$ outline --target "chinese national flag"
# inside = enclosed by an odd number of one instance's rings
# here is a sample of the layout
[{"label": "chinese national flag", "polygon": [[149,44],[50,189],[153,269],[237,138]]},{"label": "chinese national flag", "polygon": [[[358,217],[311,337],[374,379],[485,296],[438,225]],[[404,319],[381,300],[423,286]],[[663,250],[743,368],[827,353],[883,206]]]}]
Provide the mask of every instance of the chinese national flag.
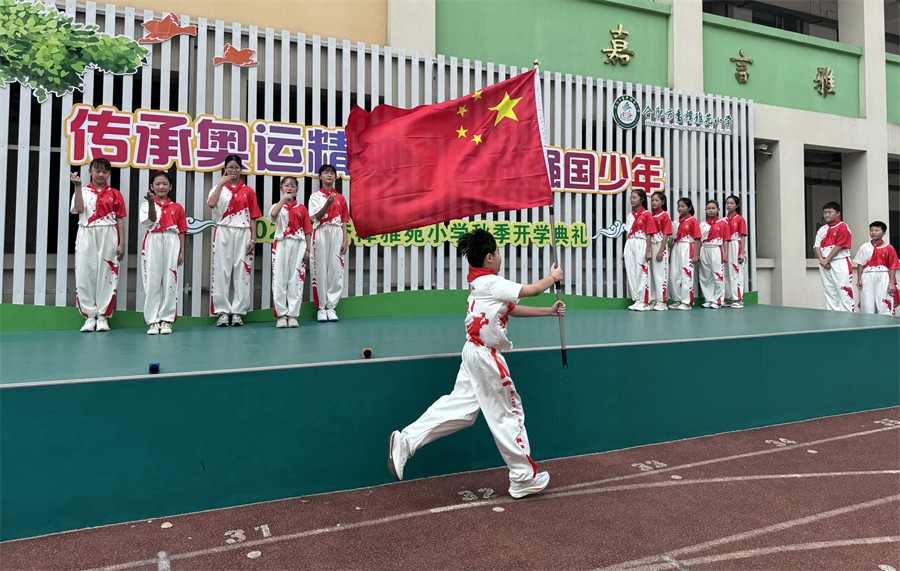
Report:
[{"label": "chinese national flag", "polygon": [[356,105],[351,111],[346,128],[350,179],[352,183],[350,202],[355,231],[362,237],[416,228],[482,213],[522,209],[551,204],[552,198],[542,139],[543,117],[537,69],[452,101],[406,109],[381,104],[369,113]]}]

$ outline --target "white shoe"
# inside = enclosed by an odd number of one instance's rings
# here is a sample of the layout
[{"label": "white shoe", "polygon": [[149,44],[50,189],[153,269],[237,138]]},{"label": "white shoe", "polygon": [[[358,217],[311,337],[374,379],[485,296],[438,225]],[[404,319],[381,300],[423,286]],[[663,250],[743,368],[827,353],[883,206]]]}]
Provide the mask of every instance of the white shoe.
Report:
[{"label": "white shoe", "polygon": [[704,302],[702,305],[703,308],[709,308],[711,307],[711,303],[709,302]]},{"label": "white shoe", "polygon": [[297,319],[293,317],[288,317],[287,320],[287,327],[291,328],[295,328],[299,327],[299,323]]},{"label": "white shoe", "polygon": [[687,303],[681,302],[672,307],[678,310],[691,310],[692,306]]},{"label": "white shoe", "polygon": [[639,302],[635,304],[634,309],[636,311],[649,311],[652,309],[651,305],[641,302]]},{"label": "white shoe", "polygon": [[85,321],[84,325],[80,329],[81,332],[91,332],[95,331],[97,322],[96,318],[92,317],[88,317]]},{"label": "white shoe", "polygon": [[708,307],[708,308],[713,309],[719,309],[720,307],[720,305],[719,304],[711,303]]},{"label": "white shoe", "polygon": [[328,321],[328,317],[325,309],[319,309],[317,312],[317,320],[319,323],[323,323]]},{"label": "white shoe", "polygon": [[160,328],[158,323],[152,323],[148,329],[147,332],[148,335],[158,335],[160,332]]},{"label": "white shoe", "polygon": [[636,310],[636,309],[640,303],[640,302],[635,301],[632,305],[628,306],[628,308],[626,309],[632,310]]},{"label": "white shoe", "polygon": [[410,452],[408,444],[405,437],[398,431],[393,431],[390,436],[389,443],[388,471],[398,480],[402,480],[404,468],[410,456]]},{"label": "white shoe", "polygon": [[326,312],[326,316],[328,321],[331,322],[338,322],[339,320],[338,315],[337,315],[335,310],[333,309],[327,309]]},{"label": "white shoe", "polygon": [[229,315],[225,313],[219,314],[218,319],[215,324],[216,327],[227,327],[229,324]]},{"label": "white shoe", "polygon": [[240,315],[232,315],[231,318],[231,325],[234,326],[243,326],[244,324]]},{"label": "white shoe", "polygon": [[104,316],[98,316],[96,322],[96,332],[106,332],[110,330],[107,320]]},{"label": "white shoe", "polygon": [[164,335],[173,333],[172,332],[172,327],[170,323],[166,322],[161,322],[159,325],[159,333]]},{"label": "white shoe", "polygon": [[733,308],[737,309],[745,307],[744,306],[744,304],[740,301],[734,301],[736,302],[732,303],[730,307]]},{"label": "white shoe", "polygon": [[550,478],[549,473],[545,472],[540,472],[533,478],[523,482],[510,482],[509,492],[512,497],[518,499],[533,494],[537,493],[545,489],[549,483]]},{"label": "white shoe", "polygon": [[278,317],[275,327],[278,328],[287,328],[288,326],[288,321],[286,317],[282,316],[283,317]]},{"label": "white shoe", "polygon": [[658,300],[652,306],[653,310],[658,311],[664,311],[668,310],[668,307],[664,301]]}]

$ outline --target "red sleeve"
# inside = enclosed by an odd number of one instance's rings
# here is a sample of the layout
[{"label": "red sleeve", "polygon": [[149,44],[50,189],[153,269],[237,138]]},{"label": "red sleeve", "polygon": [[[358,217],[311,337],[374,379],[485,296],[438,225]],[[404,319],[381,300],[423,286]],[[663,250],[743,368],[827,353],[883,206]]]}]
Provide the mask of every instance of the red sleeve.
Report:
[{"label": "red sleeve", "polygon": [[739,216],[739,234],[743,236],[747,236],[748,233],[747,228],[746,220],[741,216]]},{"label": "red sleeve", "polygon": [[900,261],[896,252],[892,246],[887,247],[887,254],[889,263],[887,264],[889,270],[893,269],[895,270],[900,269]]},{"label": "red sleeve", "polygon": [[300,213],[301,225],[304,233],[308,234],[312,232],[312,228],[310,218],[308,211],[306,207],[300,204]]},{"label": "red sleeve", "polygon": [[644,217],[645,221],[645,232],[648,234],[654,234],[659,231],[657,227],[655,219],[649,211],[645,211]]},{"label": "red sleeve", "polygon": [[702,239],[702,232],[698,222],[694,219],[692,219],[692,223],[689,230],[690,235],[695,239]]},{"label": "red sleeve", "polygon": [[840,226],[838,231],[838,235],[836,239],[836,246],[843,248],[850,249],[852,246],[852,236],[848,226],[844,224]]},{"label": "red sleeve", "polygon": [[184,210],[181,205],[176,204],[177,208],[176,223],[177,228],[179,233],[186,233],[188,229]]},{"label": "red sleeve", "polygon": [[115,214],[117,218],[123,218],[127,217],[125,204],[123,195],[121,193],[118,189],[114,189],[116,194]]},{"label": "red sleeve", "polygon": [[673,234],[672,228],[672,224],[671,219],[667,213],[663,217],[663,221],[662,228],[659,229],[664,235],[669,236]]},{"label": "red sleeve", "polygon": [[257,198],[254,189],[246,187],[246,189],[250,195],[251,200],[248,201],[249,216],[251,220],[256,219],[262,217],[262,214],[259,208]]},{"label": "red sleeve", "polygon": [[341,221],[346,222],[350,220],[348,205],[346,200],[343,195],[339,195],[341,200]]}]

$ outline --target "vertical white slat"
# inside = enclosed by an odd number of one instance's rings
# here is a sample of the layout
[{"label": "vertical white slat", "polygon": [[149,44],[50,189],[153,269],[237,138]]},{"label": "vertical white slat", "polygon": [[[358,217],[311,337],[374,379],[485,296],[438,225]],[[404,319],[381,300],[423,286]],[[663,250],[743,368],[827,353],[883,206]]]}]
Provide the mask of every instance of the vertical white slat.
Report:
[{"label": "vertical white slat", "polygon": [[309,125],[306,106],[307,74],[308,65],[306,56],[308,44],[305,34],[301,33],[297,37],[296,49],[297,53],[296,83],[297,91],[297,112],[296,123],[303,125]]},{"label": "vertical white slat", "polygon": [[[730,186],[733,191],[737,192],[740,187],[741,174],[738,167],[739,163],[739,139],[737,127],[732,123],[732,134],[730,138],[728,151],[726,153],[726,167],[728,168],[730,179]],[[739,112],[741,105],[737,99],[732,99],[731,103],[728,107],[726,113],[731,115],[735,119]]]},{"label": "vertical white slat", "polygon": [[[378,45],[372,44],[370,48],[371,57],[370,62],[371,92],[371,106],[373,108],[379,104],[381,75],[380,70],[380,53]],[[369,275],[368,294],[378,294],[379,275],[378,268],[379,250],[385,250],[387,249],[376,245],[369,248]],[[385,275],[383,279],[386,281],[390,279],[390,275]],[[385,65],[389,67],[389,60]]]},{"label": "vertical white slat", "polygon": [[[434,287],[434,258],[439,255],[443,258],[442,254],[443,249],[440,245],[435,247],[428,243],[423,250],[423,285],[424,289],[429,290]],[[426,55],[424,60],[423,71],[423,82],[424,86],[423,99],[422,104],[430,104],[434,103],[433,83],[431,78],[434,77],[434,61],[431,55]],[[441,81],[442,69],[438,73],[439,81]],[[439,267],[443,268],[442,262]]]},{"label": "vertical white slat", "polygon": [[[452,100],[459,97],[458,77],[458,62],[456,57],[450,57],[448,68],[449,78],[449,94],[448,99]],[[456,245],[451,243],[449,249],[449,258],[448,262],[449,274],[449,289],[457,289],[457,252]],[[443,289],[443,284],[439,284],[439,289]],[[443,91],[441,90],[441,96],[443,96]],[[440,273],[439,280],[442,280]]]},{"label": "vertical white slat", "polygon": [[[706,198],[705,189],[702,188],[698,180],[698,171],[697,166],[699,150],[696,131],[690,131],[688,138],[688,145],[686,150],[688,154],[689,184],[692,191],[696,193],[699,199],[694,202],[700,207],[700,211],[703,212],[702,206],[699,202],[705,202]],[[700,111],[696,97],[685,95],[689,100],[689,105],[696,122],[696,113]]]},{"label": "vertical white slat", "polygon": [[[578,74],[575,78],[575,131],[574,146],[579,149],[586,149],[582,133],[583,126],[585,121],[584,90],[583,78]],[[574,294],[583,296],[586,288],[584,250],[571,245],[566,249],[567,255],[567,264],[571,266],[570,257],[574,260],[574,274],[573,278]],[[567,219],[568,224],[585,222],[584,211],[584,205],[588,199],[589,195],[581,193],[571,195],[571,199],[574,203],[574,210]]]},{"label": "vertical white slat", "polygon": [[[352,48],[349,40],[343,40],[341,46],[341,86],[342,102],[340,114],[340,125],[346,125],[351,107],[351,92]],[[352,243],[348,242],[348,250],[344,258],[349,262],[352,258],[355,262],[350,265],[353,275],[361,274],[363,269],[359,262],[358,248],[353,248]],[[361,294],[350,281],[350,273],[345,274],[344,289],[348,296],[357,296]],[[349,179],[344,181],[343,191],[349,207],[351,200],[352,183]]]},{"label": "vertical white slat", "polygon": [[[410,98],[408,104],[409,108],[416,108],[420,103],[421,78],[420,71],[421,59],[419,53],[415,52],[409,57],[410,67],[410,75],[409,84]],[[420,278],[421,274],[419,269],[422,267],[421,258],[424,248],[413,245],[409,249],[409,272],[410,278],[409,285],[409,289],[414,290],[422,289]],[[428,75],[426,69],[425,81],[429,83],[430,76]],[[405,94],[406,91],[405,86],[400,92]],[[401,67],[405,68],[405,64]]]},{"label": "vertical white slat", "polygon": [[[573,112],[573,78],[572,74],[566,74],[564,83],[562,87],[564,107],[563,113],[559,118],[563,128],[562,148],[568,149],[574,147],[573,124],[574,119]],[[573,293],[573,282],[576,278],[572,266],[572,248],[562,248],[558,246],[556,256],[565,273],[563,288],[564,293],[569,294]],[[559,196],[560,207],[557,211],[556,222],[571,222],[573,209],[573,193],[553,193]],[[555,227],[551,227],[551,232],[555,232]]]},{"label": "vertical white slat", "polygon": [[[264,53],[257,59],[263,67],[264,111],[263,109],[264,121],[275,121],[274,111],[275,85],[275,70],[277,61],[275,29],[266,27],[263,33]],[[262,280],[260,300],[260,309],[266,309],[272,306],[272,243],[263,243],[261,247],[262,252],[258,265],[262,271]],[[257,92],[257,76],[259,67],[248,68],[247,122],[251,123],[258,119]],[[262,199],[261,211],[264,217],[268,217],[273,203],[273,176],[256,176],[256,184],[262,183],[262,188],[257,197]],[[255,26],[250,26],[248,32],[249,48],[256,50],[259,43],[259,29]],[[286,72],[289,80],[290,69],[288,60],[288,66],[282,65],[281,82],[284,82]],[[278,43],[278,47],[289,55],[289,44]],[[288,122],[281,117],[279,121]]]},{"label": "vertical white slat", "polygon": [[[393,90],[393,54],[390,46],[383,47],[383,77],[380,78],[382,83],[381,91],[384,98],[384,104],[390,105],[394,105]],[[383,287],[382,292],[391,292],[394,286],[401,278],[399,274],[394,278],[393,257],[393,253],[396,247],[390,246],[381,247],[382,275],[381,283]]]},{"label": "vertical white slat", "polygon": [[752,103],[742,99],[742,113],[745,118],[745,132],[742,137],[745,147],[746,164],[742,181],[747,181],[741,189],[741,195],[742,204],[746,205],[745,216],[748,221],[747,260],[746,268],[749,272],[745,270],[743,284],[744,291],[758,290],[756,278],[756,250],[757,238],[756,209],[755,170],[754,137],[754,109]]},{"label": "vertical white slat", "polygon": [[[401,49],[396,53],[397,67],[396,79],[397,83],[397,92],[394,105],[402,108],[406,108],[406,56],[404,51]],[[397,291],[405,291],[407,282],[406,253],[407,248],[401,245],[395,248],[397,257],[396,270],[396,285]],[[391,82],[386,79],[386,84]]]},{"label": "vertical white slat", "polygon": [[[622,263],[625,237],[623,236],[615,241],[615,281],[618,286],[616,297],[625,297],[629,294],[625,282],[624,267]],[[612,196],[616,215],[614,219],[620,219],[624,222],[629,210],[628,191]],[[630,149],[626,149],[626,140],[630,140],[625,130],[620,128],[614,128],[615,141],[614,148],[617,152],[631,154]],[[612,100],[626,93],[630,94],[630,85],[617,80],[615,84],[615,91],[612,96]]]},{"label": "vertical white slat", "polygon": [[[724,165],[723,149],[724,140],[724,136],[717,132],[713,137],[715,141],[715,168],[714,168],[716,183],[716,187],[722,189],[726,196],[730,194],[731,188],[730,184],[728,184],[729,174]],[[722,117],[723,107],[723,98],[720,96],[715,96],[714,100],[713,115],[714,119]]]},{"label": "vertical white slat", "polygon": [[[366,45],[362,42],[358,42],[356,48],[356,104],[365,109],[367,106],[365,101],[366,93]],[[353,266],[355,275],[354,280],[355,286],[354,291],[355,295],[360,296],[365,295],[364,282],[365,258],[366,250],[361,246],[356,246],[354,255],[355,263]],[[352,189],[352,180],[350,188]]]},{"label": "vertical white slat", "polygon": [[[614,240],[602,236],[598,238],[605,246],[605,253],[602,257],[605,267],[605,277],[604,281],[605,291],[605,297],[618,297],[620,293],[620,285],[615,276],[616,268],[619,264],[621,248],[618,242],[623,241],[618,238]],[[603,99],[605,104],[603,109],[605,128],[605,144],[602,151],[612,151],[616,150],[614,143],[614,123],[612,109],[612,105],[617,95],[611,80],[605,80],[603,84]],[[600,201],[604,205],[603,227],[608,227],[621,217],[615,207],[616,203],[615,196],[603,196]]]},{"label": "vertical white slat", "polygon": [[[724,199],[725,195],[723,186],[716,184],[716,161],[715,134],[703,132],[703,136],[706,144],[706,151],[704,155],[706,175],[708,187],[715,189],[717,197],[721,197],[720,202],[724,211]],[[705,113],[709,113],[714,116],[716,111],[714,98],[711,96],[706,96],[702,98],[705,106]],[[704,118],[704,128],[705,126],[705,116]]]},{"label": "vertical white slat", "polygon": [[[17,221],[14,241],[13,282],[12,303],[17,304],[25,304],[26,262],[26,247],[28,220],[28,196],[31,186],[27,184],[20,184],[15,187],[14,191],[16,195],[15,220]],[[27,173],[30,162],[29,158],[31,116],[32,90],[20,85],[19,118],[19,128],[14,147],[17,152],[17,161],[16,168],[18,173]]]},{"label": "vertical white slat", "polygon": [[[189,98],[191,90],[186,79],[194,72],[190,65],[191,47],[191,36],[185,35],[180,35],[178,41],[178,77],[177,94],[179,111],[187,111],[190,107]],[[175,175],[175,186],[174,199],[180,203],[187,213],[187,200],[186,171],[177,168]],[[177,315],[183,315],[185,306],[184,299],[186,291],[185,287],[186,281],[186,263],[178,268],[176,281],[177,293]],[[181,25],[190,25],[190,18],[183,15],[180,19]],[[184,257],[187,259],[188,239],[185,235]],[[126,29],[133,29],[133,24],[126,24]]]},{"label": "vertical white slat", "polygon": [[[198,18],[196,25],[198,29],[196,51],[196,56],[190,55],[193,59],[193,68],[185,71],[195,78],[192,116],[196,117],[206,112],[207,78],[208,78],[207,63],[211,58],[208,48],[208,23],[206,18]],[[197,317],[204,315],[203,303],[203,284],[208,283],[204,278],[204,271],[208,264],[207,258],[203,255],[205,238],[212,235],[211,231],[193,235],[191,239],[191,250],[192,248],[190,285],[191,297],[191,315]],[[192,216],[198,220],[205,219],[207,195],[206,176],[198,172],[193,175],[193,197]],[[220,96],[214,99],[221,100]]]},{"label": "vertical white slat", "polygon": [[335,38],[330,37],[327,39],[326,84],[326,100],[327,104],[326,109],[326,126],[330,128],[338,126],[336,114],[337,68],[337,44]]},{"label": "vertical white slat", "polygon": [[[595,219],[593,215],[594,211],[593,205],[598,195],[589,193],[584,195],[583,210],[576,212],[576,223],[583,222],[586,228],[586,234],[589,240],[587,246],[581,250],[584,260],[583,275],[584,282],[583,295],[590,296],[595,296],[594,264],[594,241],[589,238],[593,236]],[[583,101],[583,107],[585,131],[581,144],[584,149],[598,151],[594,141],[594,106],[595,102],[594,89],[594,81],[592,77],[588,76],[582,79],[583,85],[578,88],[584,90]]]},{"label": "vertical white slat", "polygon": [[[439,103],[446,100],[447,80],[447,62],[444,55],[437,55],[435,78],[437,78],[437,92],[434,98],[434,103]],[[437,289],[441,290],[445,289],[445,273],[446,257],[443,245],[438,245],[434,251],[436,258],[435,276]],[[455,253],[452,243],[448,248],[451,259]],[[426,103],[432,102],[426,99]]]},{"label": "vertical white slat", "polygon": [[[8,195],[13,191],[5,184],[0,195],[0,302],[5,303],[3,285],[7,266],[5,250],[6,208]],[[0,180],[7,180],[8,147],[9,121],[0,121],[0,158],[5,159],[0,161]],[[5,117],[12,116],[10,105],[10,93],[12,86],[0,90],[0,112]],[[65,197],[66,214],[68,211],[68,186],[67,186],[64,194],[60,189],[60,202]],[[62,251],[63,258],[67,258],[67,248]],[[68,184],[68,176],[64,178]],[[65,159],[61,162],[65,166]]]},{"label": "vertical white slat", "polygon": [[[597,231],[604,227],[603,212],[603,205],[604,197],[595,193],[591,198],[592,216],[588,218],[593,223],[586,226],[586,233],[589,239],[588,254],[594,266],[593,273],[589,276],[593,287],[593,296],[602,297],[606,294],[603,277],[606,264],[603,255],[603,237],[593,238]],[[591,78],[589,82],[594,101],[594,119],[596,126],[591,139],[593,143],[593,149],[600,153],[604,151],[603,139],[604,129],[604,92],[602,80]]]},{"label": "vertical white slat", "polygon": [[[665,157],[665,176],[670,209],[669,211],[673,218],[677,216],[676,204],[680,194],[680,189],[671,185],[678,183],[674,181],[673,170],[673,161],[671,141],[673,137],[678,131],[674,129],[658,129],[656,137],[657,141],[654,154]],[[664,107],[673,109],[673,114],[678,102],[673,100],[671,91],[667,89],[657,89],[657,98],[663,102]]]},{"label": "vertical white slat", "polygon": [[[141,91],[140,108],[147,109],[152,109],[154,55],[157,48],[151,46],[147,65],[140,67],[141,81]],[[133,208],[133,215],[137,214],[134,208],[138,208],[143,196],[149,188],[149,171],[145,169],[138,169],[138,185],[136,190],[137,200]],[[138,272],[135,282],[135,290],[134,307],[136,311],[142,311],[144,304],[145,294],[142,276]],[[145,233],[142,228],[138,227],[137,232],[136,252],[140,258],[140,247]],[[119,292],[127,292],[126,284],[123,280],[129,272],[120,270]],[[144,10],[143,17],[145,22],[154,20],[153,10]],[[131,191],[122,189],[123,195],[127,203],[132,204],[129,198]],[[120,309],[125,309],[121,305],[126,299],[126,295],[120,295],[118,303]],[[168,96],[167,89],[162,89],[161,97],[165,97],[168,104]],[[123,188],[125,180],[130,182],[130,176],[125,176],[123,171]],[[167,84],[166,79],[161,76],[161,85]],[[168,67],[168,59],[166,62],[160,61],[160,67],[164,64]],[[136,271],[140,271],[140,261],[136,265]],[[162,109],[167,109],[167,106],[161,106]]]},{"label": "vertical white slat", "polygon": [[[45,205],[49,203],[50,189],[49,170],[45,167],[50,164],[50,141],[52,118],[52,110],[53,100],[49,98],[40,105],[40,130],[38,164],[43,166],[38,171],[38,183],[36,191],[38,196],[38,205]],[[46,305],[47,256],[48,224],[49,216],[35,216],[37,226],[34,257],[35,262],[34,279],[34,294],[33,301],[34,305]]]},{"label": "vertical white slat", "polygon": [[[465,257],[461,257],[454,251],[451,261],[451,269],[458,258],[459,266],[457,271],[451,273],[451,289],[458,287],[463,288],[467,282],[466,278],[469,267],[468,261]],[[471,63],[469,59],[463,58],[461,64],[461,77],[462,81],[458,93],[451,95],[451,100],[471,93]],[[484,215],[468,216],[469,221],[484,219]],[[454,77],[457,74],[452,72]]]},{"label": "vertical white slat", "polygon": [[311,48],[311,71],[312,113],[311,120],[313,125],[322,125],[321,114],[321,65],[322,61],[321,44],[321,37],[313,34]]},{"label": "vertical white slat", "polygon": [[[544,91],[545,117],[551,117],[548,131],[550,136],[550,146],[563,147],[562,130],[563,123],[562,116],[562,75],[559,71],[551,75],[548,73],[545,77],[545,84],[548,88]],[[551,247],[549,243],[539,250],[541,255],[532,258],[532,282],[549,273],[551,261]],[[561,193],[555,191],[552,195],[553,212],[555,216],[551,217],[549,207],[542,207],[542,216],[539,221],[550,223],[552,227],[551,219],[559,219],[561,215]]]}]

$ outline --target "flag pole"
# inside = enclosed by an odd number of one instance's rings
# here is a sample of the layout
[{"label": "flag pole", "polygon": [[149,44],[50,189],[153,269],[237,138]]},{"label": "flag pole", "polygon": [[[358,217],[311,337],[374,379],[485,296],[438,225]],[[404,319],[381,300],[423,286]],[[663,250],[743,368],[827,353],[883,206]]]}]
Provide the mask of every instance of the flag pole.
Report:
[{"label": "flag pole", "polygon": [[[552,264],[559,265],[555,235],[555,215],[553,201],[549,206],[551,231],[550,232],[550,238],[552,253]],[[562,364],[563,368],[567,368],[567,353],[565,337],[564,319],[563,315],[559,315],[560,340]],[[554,285],[557,301],[561,301],[561,283],[557,281]],[[533,62],[535,69],[539,68],[540,61],[536,59]]]}]

